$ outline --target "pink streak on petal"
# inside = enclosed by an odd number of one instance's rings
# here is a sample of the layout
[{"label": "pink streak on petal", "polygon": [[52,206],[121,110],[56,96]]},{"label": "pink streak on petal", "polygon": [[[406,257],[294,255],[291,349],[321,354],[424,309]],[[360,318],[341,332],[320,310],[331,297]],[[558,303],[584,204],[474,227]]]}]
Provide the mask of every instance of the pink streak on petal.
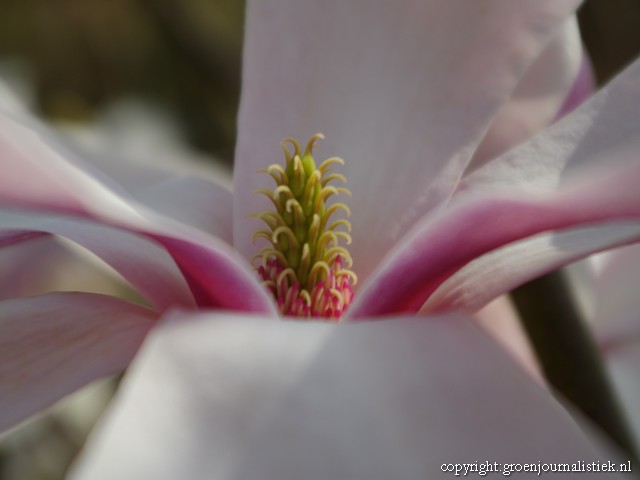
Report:
[{"label": "pink streak on petal", "polygon": [[22,120],[17,121],[8,116],[0,115],[0,168],[4,174],[0,178],[0,203],[43,212],[56,212],[88,218],[146,236],[163,245],[173,257],[194,290],[194,294],[201,305],[213,305],[223,308],[271,312],[275,310],[274,303],[265,290],[258,282],[255,274],[246,260],[237,255],[229,245],[201,231],[161,215],[136,201],[98,172],[76,159],[43,130]]},{"label": "pink streak on petal", "polygon": [[[238,266],[243,260],[236,252],[229,248],[226,253],[226,257],[221,257],[220,252],[226,252],[221,244],[214,252],[209,245],[187,239],[159,234],[150,234],[150,236],[166,247],[178,264],[191,287],[192,292],[199,306],[204,307],[214,307],[241,311],[267,313],[271,314],[277,311],[273,299],[268,295],[268,291],[258,282],[257,277],[252,270],[244,269],[240,270]],[[235,260],[235,264],[229,260]]]},{"label": "pink streak on petal", "polygon": [[155,314],[148,310],[115,298],[92,294],[60,293],[38,297],[0,302],[0,430],[4,430],[91,381],[120,371],[129,363],[155,319]]},{"label": "pink streak on petal", "polygon": [[596,88],[594,75],[591,63],[587,53],[583,52],[582,59],[579,70],[572,87],[560,110],[557,115],[557,118],[561,118],[569,113],[579,106],[595,92]]},{"label": "pink streak on petal", "polygon": [[42,237],[48,235],[43,232],[39,232],[27,231],[20,229],[17,230],[0,230],[0,248],[13,245],[13,244],[32,239]]},{"label": "pink streak on petal", "polygon": [[[473,259],[509,243],[546,231],[598,224],[605,225],[614,221],[640,221],[640,190],[636,187],[640,179],[640,165],[632,165],[625,169],[550,197],[538,199],[526,198],[471,198],[431,220],[427,219],[400,243],[392,254],[382,264],[371,280],[359,293],[347,316],[354,319],[396,312],[415,312],[422,306],[439,285]],[[502,293],[517,285],[507,278],[502,286]],[[521,268],[515,257],[514,268]],[[529,268],[537,267],[534,261]],[[572,258],[569,250],[567,257]]]},{"label": "pink streak on petal", "polygon": [[[375,279],[374,286],[360,293],[348,315],[359,316],[367,312],[410,310],[417,308],[449,277],[474,259],[504,245],[553,229],[581,228],[592,225],[638,220],[638,197],[640,133],[636,116],[640,99],[640,61],[637,61],[604,89],[583,105],[530,141],[510,151],[464,178],[452,200],[453,207],[423,222],[399,248],[405,250],[389,257],[378,272],[385,280]],[[554,265],[548,257],[532,263],[525,270],[517,263],[520,257],[514,254],[512,273],[496,282],[494,294],[499,294]],[[578,258],[575,251],[559,252],[553,251],[551,257],[557,265]],[[582,254],[588,253],[578,238],[574,238],[573,247],[578,247]],[[597,251],[606,247],[607,243],[595,243],[591,246]],[[610,246],[619,245],[622,240],[614,234]],[[483,288],[481,277],[475,289]],[[385,283],[388,289],[385,300]]]},{"label": "pink streak on petal", "polygon": [[353,196],[350,201],[353,242],[351,252],[362,283],[381,258],[420,217],[448,197],[498,109],[509,97],[525,72],[580,2],[555,0],[471,2],[465,1],[417,0],[403,1],[401,6],[393,2],[327,0],[319,3],[295,0],[253,1],[248,3],[242,91],[234,183],[234,244],[248,259],[259,249],[250,238],[261,222],[245,215],[264,210],[269,202],[251,193],[257,188],[267,186],[269,179],[255,172],[283,159],[278,143],[287,135],[303,139],[322,131],[327,139],[318,146],[317,156],[341,156],[347,162],[341,172],[347,176]]}]

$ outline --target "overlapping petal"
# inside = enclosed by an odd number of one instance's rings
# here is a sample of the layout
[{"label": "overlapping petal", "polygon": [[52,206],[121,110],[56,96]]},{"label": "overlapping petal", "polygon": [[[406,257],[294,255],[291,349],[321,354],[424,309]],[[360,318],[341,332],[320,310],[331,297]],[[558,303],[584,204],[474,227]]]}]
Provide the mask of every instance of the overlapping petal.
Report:
[{"label": "overlapping petal", "polygon": [[601,457],[575,422],[551,396],[511,364],[503,352],[465,317],[432,318],[423,322],[405,318],[365,325],[334,325],[317,323],[271,322],[222,314],[203,314],[193,319],[180,314],[153,332],[133,366],[103,425],[96,431],[71,478],[90,479],[185,478],[196,479],[328,479],[450,478],[453,474],[441,471],[441,464],[482,461],[511,462],[594,461]]},{"label": "overlapping petal", "polygon": [[[441,284],[424,305],[422,311],[429,312],[452,309],[474,310],[481,307],[498,295],[512,289],[504,284],[510,284],[515,287],[595,252],[605,249],[638,241],[640,234],[640,222],[630,224],[618,223],[609,225],[571,229],[561,232],[540,234],[507,245],[471,261]],[[518,269],[514,268],[513,258],[517,259]]]},{"label": "overlapping petal", "polygon": [[[530,141],[482,167],[464,179],[447,209],[424,219],[397,247],[396,251],[389,256],[356,301],[351,311],[352,315],[362,316],[391,311],[410,311],[419,308],[442,282],[473,260],[505,245],[545,232],[562,231],[561,242],[541,242],[535,239],[497,252],[480,264],[489,268],[484,273],[496,273],[491,264],[502,264],[505,268],[489,282],[494,288],[489,294],[495,295],[508,291],[533,276],[593,252],[640,238],[631,230],[640,224],[640,199],[636,185],[640,178],[640,164],[637,153],[640,146],[640,130],[635,119],[640,103],[640,62],[638,62],[581,108]],[[481,274],[466,284],[468,298],[479,295],[486,286]],[[591,236],[571,235],[569,230],[597,226],[604,230]],[[450,284],[465,282],[463,276],[474,271],[471,267]],[[626,222],[622,231],[616,222]]]},{"label": "overlapping petal", "polygon": [[265,208],[264,199],[252,198],[252,191],[267,181],[255,172],[282,158],[276,142],[288,136],[304,139],[319,131],[328,137],[318,147],[318,156],[343,156],[347,162],[344,168],[352,192],[353,258],[362,281],[382,257],[415,220],[450,194],[498,109],[511,96],[522,76],[569,17],[579,1],[472,2],[460,1],[405,1],[398,3],[355,1],[300,2],[296,0],[279,0],[275,2],[252,2],[248,4],[241,103],[234,183],[234,243],[249,258],[256,249],[251,243],[251,234],[259,224],[245,215]]},{"label": "overlapping petal", "polygon": [[12,245],[4,246],[0,250],[0,300],[41,295],[55,291],[77,291],[99,293],[129,298],[139,298],[141,294],[104,262],[77,244],[54,235],[47,234],[24,239]]},{"label": "overlapping petal", "polygon": [[224,188],[200,177],[181,176],[157,184],[137,192],[136,198],[150,207],[183,223],[187,224],[232,244],[232,193]]},{"label": "overlapping petal", "polygon": [[38,297],[1,301],[0,309],[0,430],[5,429],[93,380],[122,370],[130,361],[156,318],[156,314],[148,309],[111,297],[93,294],[73,293],[58,293]]},{"label": "overlapping petal", "polygon": [[465,171],[465,175],[520,143],[532,137],[548,125],[556,118],[576,107],[594,92],[594,85],[590,82],[590,64],[581,48],[581,40],[576,17],[571,17],[530,67],[513,92],[510,98],[499,110]]},{"label": "overlapping petal", "polygon": [[0,165],[4,173],[0,180],[0,203],[40,211],[61,213],[89,218],[146,236],[164,246],[174,259],[192,288],[199,305],[213,305],[243,310],[274,311],[273,302],[258,283],[247,261],[239,256],[228,244],[199,230],[160,214],[138,202],[99,172],[93,170],[59,145],[44,131],[28,122],[2,114],[0,118]]},{"label": "overlapping petal", "polygon": [[[0,217],[0,238],[12,236],[29,239],[31,235],[46,234],[55,234],[66,238],[88,249],[107,263],[144,296],[157,311],[162,311],[173,306],[195,307],[195,301],[184,278],[167,252],[152,241],[119,229],[109,227],[85,220],[64,218],[52,216],[20,215],[10,215],[6,213]],[[38,268],[38,265],[23,265],[27,268]]]}]

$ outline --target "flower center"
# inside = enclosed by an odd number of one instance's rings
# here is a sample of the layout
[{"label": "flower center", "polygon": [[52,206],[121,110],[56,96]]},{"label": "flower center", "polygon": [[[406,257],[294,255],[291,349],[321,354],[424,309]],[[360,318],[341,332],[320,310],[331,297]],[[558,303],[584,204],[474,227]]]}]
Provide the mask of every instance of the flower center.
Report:
[{"label": "flower center", "polygon": [[357,281],[356,275],[351,271],[352,261],[350,254],[340,243],[344,241],[347,245],[351,243],[350,231],[352,225],[345,219],[331,220],[332,215],[338,210],[343,210],[348,217],[351,210],[344,204],[339,202],[327,207],[328,198],[341,192],[350,195],[349,189],[327,185],[334,180],[346,182],[344,175],[332,172],[331,166],[345,163],[341,158],[331,157],[316,167],[312,152],[317,140],[325,137],[319,133],[310,138],[303,153],[299,143],[293,138],[284,138],[282,145],[286,161],[285,167],[275,164],[260,172],[266,173],[274,179],[276,186],[273,190],[260,189],[255,192],[264,195],[272,201],[276,211],[251,214],[265,222],[268,228],[257,230],[252,239],[265,238],[270,244],[252,259],[259,262],[257,269],[259,276],[274,296],[282,314],[301,317],[320,317],[338,320],[355,297],[351,288]]}]

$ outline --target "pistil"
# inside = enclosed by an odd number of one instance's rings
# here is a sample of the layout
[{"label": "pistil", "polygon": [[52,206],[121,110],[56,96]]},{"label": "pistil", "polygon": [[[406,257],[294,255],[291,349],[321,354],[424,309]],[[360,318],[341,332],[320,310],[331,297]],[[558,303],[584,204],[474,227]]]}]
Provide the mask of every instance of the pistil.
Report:
[{"label": "pistil", "polygon": [[266,227],[255,232],[253,236],[254,241],[261,237],[269,243],[255,257],[258,275],[275,298],[281,313],[287,316],[323,318],[336,321],[340,318],[354,298],[353,287],[358,279],[351,269],[352,259],[347,249],[342,244],[351,244],[351,225],[345,217],[335,220],[331,217],[341,209],[348,218],[350,211],[344,203],[338,203],[328,206],[327,202],[332,196],[341,194],[352,195],[348,189],[328,184],[334,181],[346,182],[346,178],[331,168],[336,165],[343,165],[344,161],[338,157],[329,158],[316,167],[313,151],[317,141],[325,137],[319,133],[310,138],[303,152],[299,144],[294,138],[285,138],[282,143],[285,159],[285,166],[274,164],[260,171],[271,176],[275,183],[274,189],[260,189],[255,192],[264,195],[272,202],[275,210],[252,214],[266,223]]}]

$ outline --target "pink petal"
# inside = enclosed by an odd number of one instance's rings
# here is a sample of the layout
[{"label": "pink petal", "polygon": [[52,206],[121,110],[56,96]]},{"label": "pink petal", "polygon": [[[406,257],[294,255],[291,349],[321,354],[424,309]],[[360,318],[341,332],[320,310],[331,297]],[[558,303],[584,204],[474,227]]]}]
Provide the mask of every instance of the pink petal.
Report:
[{"label": "pink petal", "polygon": [[579,69],[571,89],[556,117],[560,118],[571,112],[580,105],[593,94],[596,88],[596,84],[591,63],[587,54],[583,53]]},{"label": "pink petal", "polygon": [[251,193],[258,187],[269,185],[269,177],[255,172],[283,159],[278,142],[289,135],[304,141],[315,132],[323,132],[327,138],[316,151],[319,158],[338,155],[348,162],[341,171],[346,174],[354,197],[349,201],[353,216],[353,245],[351,250],[358,274],[363,280],[393,244],[420,216],[449,195],[499,107],[508,99],[522,76],[579,2],[553,0],[472,2],[411,0],[400,3],[334,0],[321,2],[282,0],[272,2],[253,1],[248,4],[243,77],[234,191],[234,245],[249,258],[259,248],[251,244],[251,233],[259,227],[260,222],[245,215],[266,209],[268,201]]},{"label": "pink petal", "polygon": [[[551,243],[538,241],[524,242],[513,248],[506,248],[463,272],[450,282],[448,286],[460,286],[455,293],[459,300],[445,299],[439,306],[437,301],[430,307],[436,310],[450,306],[476,308],[528,279],[595,251],[638,240],[637,230],[615,225],[615,221],[637,224],[640,220],[640,194],[637,185],[640,180],[640,130],[636,121],[640,92],[637,87],[640,76],[639,61],[606,89],[583,106],[529,142],[490,162],[463,180],[448,209],[422,221],[396,248],[395,252],[385,260],[370,283],[360,293],[350,311],[352,316],[367,316],[384,312],[413,311],[419,308],[442,283],[471,261],[505,245],[545,232],[563,230],[562,236],[555,232]],[[584,235],[578,235],[569,229],[602,227]]]},{"label": "pink petal", "polygon": [[93,380],[120,371],[128,364],[154,320],[154,312],[115,298],[91,294],[61,293],[37,297],[0,302],[0,431],[7,428]]},{"label": "pink petal", "polygon": [[[86,248],[102,259],[119,273],[151,303],[157,310],[164,310],[172,306],[195,307],[194,298],[182,275],[167,252],[156,244],[143,237],[129,233],[125,231],[78,219],[67,219],[56,217],[17,215],[12,217],[5,215],[0,217],[0,239],[6,235],[49,233],[64,237]],[[37,268],[37,264],[30,267]]]},{"label": "pink petal", "polygon": [[[352,318],[402,311],[417,311],[442,283],[470,262],[481,256],[510,243],[550,230],[567,229],[567,235],[557,234],[562,241],[538,242],[534,239],[521,243],[518,248],[504,249],[480,264],[499,271],[490,270],[494,276],[476,275],[468,287],[472,292],[456,292],[463,295],[456,307],[478,308],[496,296],[506,292],[530,278],[604,248],[640,240],[640,192],[635,186],[640,179],[640,165],[585,185],[547,198],[471,198],[433,219],[428,219],[403,240],[359,293],[348,313]],[[575,234],[570,230],[588,225],[600,225],[598,229],[582,234]],[[452,305],[448,299],[444,305],[430,305],[435,311]],[[625,222],[634,219],[635,223],[618,227],[613,221]],[[472,268],[461,275],[478,273]]]},{"label": "pink petal", "polygon": [[640,90],[637,86],[640,81],[640,60],[638,60],[582,106],[525,144],[490,162],[464,179],[458,187],[454,197],[472,192],[515,192],[541,194],[556,192],[565,185],[587,175],[596,176],[598,172],[592,170],[599,168],[603,176],[636,163],[635,157],[640,141],[640,129],[636,121],[640,96]]},{"label": "pink petal", "polygon": [[38,211],[58,212],[90,218],[146,236],[160,244],[171,254],[189,283],[199,304],[235,309],[271,312],[275,310],[274,303],[265,290],[258,282],[255,274],[246,260],[241,257],[227,244],[201,231],[159,214],[131,198],[109,179],[74,157],[57,143],[48,133],[23,120],[17,121],[7,116],[0,116],[0,168],[4,174],[0,178],[0,204],[11,205]]},{"label": "pink petal", "polygon": [[358,325],[333,325],[324,323],[266,322],[262,319],[207,313],[193,319],[180,315],[155,330],[129,372],[110,412],[98,427],[70,478],[145,478],[162,479],[191,478],[289,480],[338,479],[367,480],[452,478],[453,474],[441,472],[441,464],[468,462],[543,462],[592,461],[602,458],[595,445],[554,398],[517,369],[499,347],[465,317],[431,318],[423,322],[404,318]]},{"label": "pink petal", "polygon": [[137,200],[166,215],[212,234],[231,244],[232,235],[231,214],[232,210],[231,185],[231,174],[210,158],[199,158],[181,144],[177,131],[177,126],[171,124],[165,112],[155,110],[148,106],[125,102],[114,107],[95,124],[63,128],[63,133],[71,135],[70,143],[74,151],[81,152],[78,156],[90,162],[113,179]]},{"label": "pink petal", "polygon": [[483,306],[492,299],[524,283],[595,252],[636,241],[640,238],[640,223],[631,224],[620,224],[572,229],[551,234],[540,234],[497,249],[470,262],[450,277],[430,296],[423,309],[429,312],[460,308],[472,311]]}]

